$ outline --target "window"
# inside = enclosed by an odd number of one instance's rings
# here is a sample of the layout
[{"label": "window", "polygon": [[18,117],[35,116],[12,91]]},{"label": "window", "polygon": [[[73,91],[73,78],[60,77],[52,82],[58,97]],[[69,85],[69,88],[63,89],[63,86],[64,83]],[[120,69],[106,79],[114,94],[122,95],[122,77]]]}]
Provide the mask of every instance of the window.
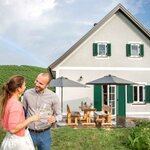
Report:
[{"label": "window", "polygon": [[133,86],[133,99],[135,103],[141,103],[142,102],[143,104],[144,100],[144,92],[145,94],[144,86],[143,85],[139,85],[137,86]]},{"label": "window", "polygon": [[131,44],[131,56],[133,56],[138,57],[140,52],[140,46],[137,44]]},{"label": "window", "polygon": [[100,57],[104,57],[111,56],[111,44],[106,42],[96,42],[98,43],[93,43],[93,56]]},{"label": "window", "polygon": [[107,43],[98,43],[97,46],[98,46],[97,49],[97,55],[100,56],[106,56],[107,54]]},{"label": "window", "polygon": [[130,43],[126,45],[126,56],[129,57],[143,57],[144,55],[144,45],[139,43]]},{"label": "window", "polygon": [[139,85],[128,85],[127,88],[127,103],[136,103],[134,104],[139,103],[137,104],[141,103],[143,104],[144,103],[150,103],[150,85],[141,84]]}]

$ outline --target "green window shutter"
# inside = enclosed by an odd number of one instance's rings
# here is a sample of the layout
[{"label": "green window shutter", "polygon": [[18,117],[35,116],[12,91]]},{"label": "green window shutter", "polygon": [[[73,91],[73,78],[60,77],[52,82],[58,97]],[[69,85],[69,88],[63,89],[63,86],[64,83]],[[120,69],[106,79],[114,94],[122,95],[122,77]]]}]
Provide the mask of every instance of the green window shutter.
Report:
[{"label": "green window shutter", "polygon": [[116,108],[117,106],[116,112],[117,110],[117,115],[116,118],[117,116],[116,120],[117,118],[116,124],[117,122],[117,126],[124,127],[125,127],[126,123],[126,94],[124,93],[126,93],[125,89],[125,85],[120,85],[118,86],[117,87],[118,96],[117,99],[117,104]]},{"label": "green window shutter", "polygon": [[97,56],[98,52],[97,54],[97,43],[93,43],[93,56]]},{"label": "green window shutter", "polygon": [[109,42],[107,45],[107,56],[111,56],[111,44]]},{"label": "green window shutter", "polygon": [[144,45],[142,43],[140,46],[140,56],[143,57],[144,55]]},{"label": "green window shutter", "polygon": [[127,87],[127,103],[133,103],[133,86],[129,85]]},{"label": "green window shutter", "polygon": [[95,107],[97,111],[101,111],[102,109],[102,86],[100,85],[94,85],[94,109]]},{"label": "green window shutter", "polygon": [[145,102],[150,103],[150,85],[146,85],[148,86],[145,86]]},{"label": "green window shutter", "polygon": [[126,44],[126,55],[127,57],[131,56],[131,45],[130,44]]},{"label": "green window shutter", "polygon": [[118,91],[117,90],[118,94],[118,105],[117,108],[118,106],[117,115],[121,117],[122,116],[126,116],[126,100],[125,89],[125,85],[119,85],[118,87],[117,85]]}]

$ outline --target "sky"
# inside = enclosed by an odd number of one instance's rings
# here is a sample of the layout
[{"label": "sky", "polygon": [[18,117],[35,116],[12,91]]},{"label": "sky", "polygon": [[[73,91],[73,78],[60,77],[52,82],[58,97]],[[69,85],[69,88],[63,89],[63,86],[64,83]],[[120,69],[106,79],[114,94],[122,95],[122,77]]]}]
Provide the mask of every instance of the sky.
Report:
[{"label": "sky", "polygon": [[57,59],[64,53],[74,44],[88,32],[93,27],[94,23],[99,22],[106,15],[116,6],[120,3],[127,9],[137,19],[150,31],[150,0],[0,0],[0,65],[26,65],[37,66],[46,68]]}]

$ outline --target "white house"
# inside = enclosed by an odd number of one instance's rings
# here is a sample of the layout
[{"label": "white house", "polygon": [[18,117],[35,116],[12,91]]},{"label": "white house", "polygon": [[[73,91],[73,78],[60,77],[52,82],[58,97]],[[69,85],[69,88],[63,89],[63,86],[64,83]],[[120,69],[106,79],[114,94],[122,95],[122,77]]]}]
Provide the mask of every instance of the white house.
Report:
[{"label": "white house", "polygon": [[[77,81],[84,84],[91,81],[102,77],[109,74],[134,82],[138,84],[128,86],[126,85],[91,85],[86,88],[70,88],[64,87],[63,96],[64,103],[63,104],[63,111],[66,112],[66,104],[69,104],[72,110],[78,110],[82,100],[84,103],[85,101],[89,104],[92,102],[97,110],[101,110],[103,104],[106,103],[112,106],[112,111],[114,116],[143,117],[150,117],[150,33],[129,11],[120,4],[118,4],[113,10],[106,15],[103,19],[93,26],[93,28],[86,34],[65,53],[58,59],[49,66],[51,70],[56,72],[56,78],[62,76],[66,77],[72,80]],[[60,88],[56,88],[56,92],[60,95]]]}]

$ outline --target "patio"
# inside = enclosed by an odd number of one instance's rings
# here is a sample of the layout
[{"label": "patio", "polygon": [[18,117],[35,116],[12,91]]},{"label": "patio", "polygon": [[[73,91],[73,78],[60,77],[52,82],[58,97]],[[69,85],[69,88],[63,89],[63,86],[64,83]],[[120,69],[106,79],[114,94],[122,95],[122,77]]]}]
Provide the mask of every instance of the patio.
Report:
[{"label": "patio", "polygon": [[56,125],[59,127],[64,127],[66,126],[76,128],[84,128],[89,127],[93,128],[98,127],[114,127],[116,126],[116,122],[114,118],[111,115],[111,107],[109,106],[104,105],[102,111],[96,111],[96,109],[92,106],[93,107],[85,106],[79,106],[81,110],[80,112],[70,110],[70,108],[68,104],[67,107],[67,114],[63,115],[63,120]]},{"label": "patio", "polygon": [[[87,123],[87,125],[83,125],[80,120],[79,122],[78,120],[78,125],[76,126],[68,126],[66,120],[66,115],[63,115],[63,117],[62,121],[57,123],[58,124],[53,125],[53,128],[62,128],[66,127],[73,128],[106,128],[106,129],[111,127],[102,127],[100,124],[96,125],[95,123],[95,126],[91,126],[89,123],[89,127]],[[125,122],[125,126],[123,127],[127,128],[131,128],[135,127],[135,120],[144,120],[146,119],[138,118],[131,118],[133,119],[129,118],[126,118]],[[116,119],[117,118],[112,117],[112,124],[111,128],[121,128],[119,127],[123,128],[121,126],[117,126]],[[93,119],[91,120],[94,120],[94,116],[90,117]]]}]

